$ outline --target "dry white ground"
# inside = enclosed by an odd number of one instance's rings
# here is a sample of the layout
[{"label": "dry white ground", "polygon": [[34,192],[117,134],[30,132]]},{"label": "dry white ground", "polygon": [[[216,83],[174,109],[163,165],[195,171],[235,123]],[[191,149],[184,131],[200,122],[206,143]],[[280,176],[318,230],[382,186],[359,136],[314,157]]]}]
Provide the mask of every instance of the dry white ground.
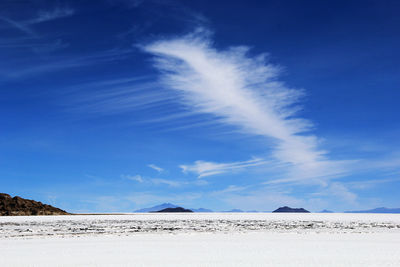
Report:
[{"label": "dry white ground", "polygon": [[24,217],[0,217],[0,266],[192,266],[400,266],[400,215],[376,214],[284,214],[238,213],[234,214],[220,213],[198,214],[146,214]]}]

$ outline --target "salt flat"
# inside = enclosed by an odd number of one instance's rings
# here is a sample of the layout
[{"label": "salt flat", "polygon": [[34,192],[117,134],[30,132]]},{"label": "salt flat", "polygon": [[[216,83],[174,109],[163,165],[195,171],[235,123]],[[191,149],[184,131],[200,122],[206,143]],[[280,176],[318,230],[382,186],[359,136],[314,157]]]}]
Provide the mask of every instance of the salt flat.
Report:
[{"label": "salt flat", "polygon": [[314,214],[211,213],[207,214],[143,214],[109,215],[48,216],[38,217],[0,217],[0,266],[400,266],[400,215],[394,214]]}]

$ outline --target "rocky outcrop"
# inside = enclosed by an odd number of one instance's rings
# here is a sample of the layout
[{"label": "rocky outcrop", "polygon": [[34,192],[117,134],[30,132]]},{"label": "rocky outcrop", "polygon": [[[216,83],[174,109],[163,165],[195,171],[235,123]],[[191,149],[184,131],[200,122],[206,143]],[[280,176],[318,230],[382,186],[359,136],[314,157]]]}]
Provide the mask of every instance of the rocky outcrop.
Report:
[{"label": "rocky outcrop", "polygon": [[65,211],[55,207],[32,200],[22,198],[18,196],[12,197],[9,195],[4,193],[0,193],[0,216],[18,216],[41,215],[65,215],[70,214]]},{"label": "rocky outcrop", "polygon": [[181,208],[183,207],[178,207],[174,208],[168,208],[157,211],[158,212],[193,212],[192,210]]},{"label": "rocky outcrop", "polygon": [[308,213],[310,212],[302,208],[291,208],[287,206],[284,206],[279,208],[272,212],[287,212],[304,213]]}]

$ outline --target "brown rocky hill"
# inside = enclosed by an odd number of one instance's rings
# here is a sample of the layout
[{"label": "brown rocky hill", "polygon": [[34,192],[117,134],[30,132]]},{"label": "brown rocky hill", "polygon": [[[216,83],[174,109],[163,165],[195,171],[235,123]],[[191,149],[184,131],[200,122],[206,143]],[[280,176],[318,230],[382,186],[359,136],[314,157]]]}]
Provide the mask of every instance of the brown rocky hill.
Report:
[{"label": "brown rocky hill", "polygon": [[13,197],[9,195],[4,193],[0,193],[0,216],[18,216],[41,215],[65,215],[70,214],[65,211],[55,207],[32,200],[22,198],[17,196]]}]

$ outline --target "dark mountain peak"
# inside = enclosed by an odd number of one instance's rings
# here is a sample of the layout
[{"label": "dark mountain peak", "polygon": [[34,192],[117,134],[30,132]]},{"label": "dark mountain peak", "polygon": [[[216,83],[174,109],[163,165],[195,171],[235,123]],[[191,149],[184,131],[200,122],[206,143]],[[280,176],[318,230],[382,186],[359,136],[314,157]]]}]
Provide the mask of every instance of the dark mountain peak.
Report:
[{"label": "dark mountain peak", "polygon": [[151,212],[155,212],[163,209],[170,208],[174,208],[179,207],[175,205],[170,203],[162,203],[162,204],[147,208],[143,208],[135,211],[135,212],[144,213]]},{"label": "dark mountain peak", "polygon": [[178,207],[174,208],[166,208],[155,212],[193,212],[192,210],[181,208],[183,207]]},{"label": "dark mountain peak", "polygon": [[291,208],[287,206],[283,206],[285,207],[281,207],[273,211],[274,212],[286,212],[291,213],[289,212],[302,213],[309,213],[309,211],[308,211],[303,208]]},{"label": "dark mountain peak", "polygon": [[18,216],[41,215],[64,215],[68,214],[67,212],[58,208],[32,200],[22,198],[18,196],[11,197],[10,195],[4,193],[0,193],[0,216]]}]

